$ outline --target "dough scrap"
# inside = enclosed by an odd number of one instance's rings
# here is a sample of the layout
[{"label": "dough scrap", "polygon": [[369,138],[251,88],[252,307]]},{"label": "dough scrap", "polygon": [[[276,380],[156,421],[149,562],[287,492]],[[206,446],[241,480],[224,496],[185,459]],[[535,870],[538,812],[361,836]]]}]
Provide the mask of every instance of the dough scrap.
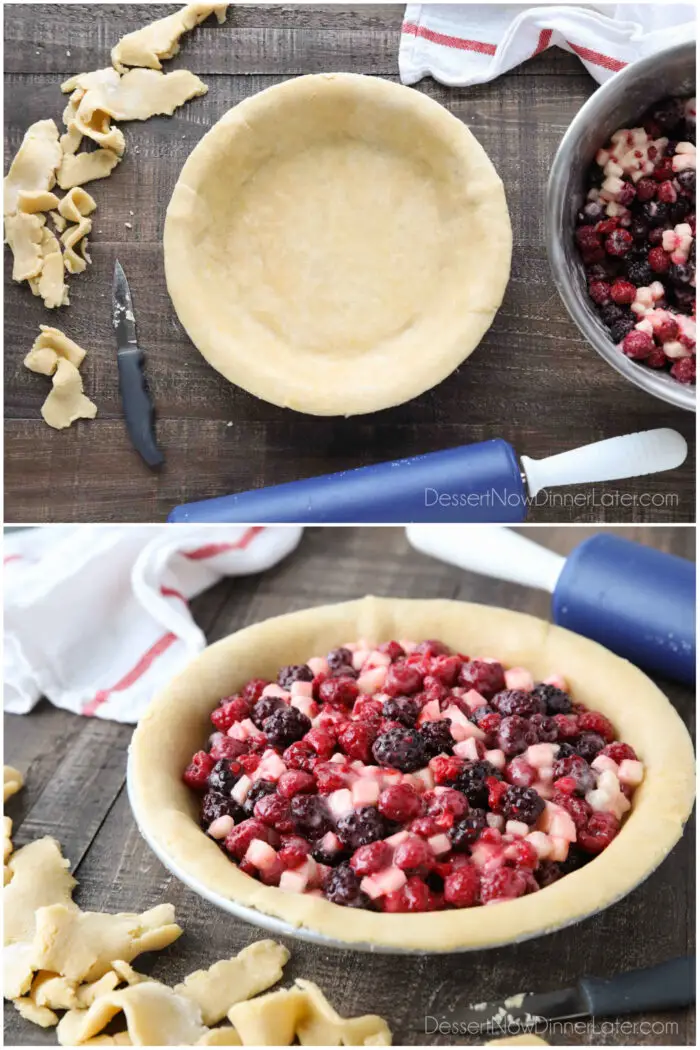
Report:
[{"label": "dough scrap", "polygon": [[95,981],[77,985],[76,1002],[72,1005],[77,1008],[87,1009],[102,995],[107,994],[116,989],[121,982],[121,978],[112,968]]},{"label": "dough scrap", "polygon": [[31,989],[30,998],[38,1007],[47,1007],[52,1010],[66,1010],[79,1007],[78,988],[77,983],[50,971],[39,971],[35,976]]},{"label": "dough scrap", "polygon": [[242,1045],[240,1037],[233,1026],[225,1025],[211,1029],[203,1036],[199,1039],[196,1045],[203,1046],[238,1046]]},{"label": "dough scrap", "polygon": [[4,793],[4,801],[6,801],[23,787],[24,779],[20,771],[11,766],[5,765],[3,771]]},{"label": "dough scrap", "polygon": [[111,914],[79,911],[73,904],[72,910],[61,903],[37,910],[34,948],[36,968],[52,970],[74,980],[94,981],[109,970],[114,960],[130,961],[142,952],[161,949],[171,944],[183,931],[174,921],[174,907],[169,904],[162,904],[140,914],[134,913]]},{"label": "dough scrap", "polygon": [[74,155],[65,153],[57,174],[57,181],[60,189],[67,190],[91,181],[107,177],[120,161],[121,156],[109,149],[99,149],[93,152]]},{"label": "dough scrap", "polygon": [[114,960],[112,964],[113,969],[120,981],[132,985],[151,980],[151,978],[134,970],[129,964],[122,960]]},{"label": "dough scrap", "polygon": [[71,225],[61,236],[61,242],[64,247],[63,263],[67,271],[72,274],[83,272],[87,267],[87,260],[85,256],[85,250],[87,243],[87,238],[92,228],[92,221],[88,218],[82,218],[76,223]]},{"label": "dough scrap", "polygon": [[66,358],[60,358],[53,376],[52,389],[41,407],[41,414],[47,424],[56,429],[64,429],[80,418],[93,419],[97,414],[97,407],[83,392],[82,379],[78,370]]},{"label": "dough scrap", "polygon": [[19,212],[5,216],[5,239],[13,254],[13,262],[12,279],[18,282],[39,276],[43,265],[42,240],[45,219],[43,215]]},{"label": "dough scrap", "polygon": [[14,998],[13,1004],[23,1018],[36,1024],[44,1028],[52,1027],[58,1025],[58,1016],[50,1008],[43,1006],[38,1006],[31,998],[25,997]]},{"label": "dough scrap", "polygon": [[42,263],[41,272],[37,278],[32,278],[29,282],[34,294],[40,296],[47,308],[56,308],[69,303],[69,296],[64,274],[64,261],[61,251],[61,247],[58,240],[48,227],[44,226],[42,233],[41,247]]},{"label": "dough scrap", "polygon": [[[76,881],[69,871],[69,861],[62,856],[60,846],[56,840],[50,837],[44,837],[25,846],[16,852],[9,862],[13,880],[3,889],[4,933],[4,945],[32,942],[35,934],[35,914],[37,910],[54,904],[72,913],[78,910],[71,897]],[[35,969],[50,969],[56,971],[55,967],[37,965]]]},{"label": "dough scrap", "polygon": [[11,215],[17,211],[19,192],[46,191],[52,189],[56,181],[56,172],[61,162],[62,154],[58,139],[58,128],[52,119],[35,122],[27,129],[20,147],[12,162],[4,183],[4,216]]},{"label": "dough scrap", "polygon": [[30,990],[34,974],[33,955],[33,948],[32,943],[19,942],[14,944],[5,945],[3,949],[3,994],[6,999],[13,1000],[26,995]]},{"label": "dough scrap", "polygon": [[214,13],[219,23],[224,23],[228,3],[193,3],[187,5],[175,13],[158,20],[140,29],[126,35],[113,47],[111,54],[113,66],[122,73],[127,66],[138,66],[158,70],[162,69],[160,60],[172,58],[179,50],[179,42],[182,35],[195,27]]},{"label": "dough scrap", "polygon": [[3,848],[4,864],[6,865],[13,851],[12,834],[12,819],[4,814],[3,819]]},{"label": "dough scrap", "polygon": [[58,1042],[63,1045],[82,1044],[99,1033],[118,1013],[123,1012],[131,1044],[145,1046],[168,1045],[178,1046],[194,1044],[208,1032],[202,1022],[201,1012],[194,1002],[157,981],[146,981],[99,997],[87,1011],[71,1011],[62,1018],[57,1030]]},{"label": "dough scrap", "polygon": [[42,324],[40,328],[40,333],[35,340],[30,351],[24,361],[25,366],[32,371],[51,376],[55,371],[59,358],[64,358],[79,369],[86,355],[86,351],[58,329]]},{"label": "dough scrap", "polygon": [[522,1035],[510,1036],[490,1041],[483,1045],[498,1046],[518,1046],[526,1045],[549,1046],[548,1042],[535,1035],[527,1033],[523,1033]]},{"label": "dough scrap", "polygon": [[60,233],[66,228],[67,222],[65,218],[57,211],[51,211],[50,214],[52,221],[57,232]]},{"label": "dough scrap", "polygon": [[34,190],[30,191],[20,190],[18,195],[17,206],[17,210],[24,213],[33,214],[39,212],[49,211],[59,206],[59,199],[55,194],[47,190]]},{"label": "dough scrap", "polygon": [[291,988],[269,993],[249,1001],[236,1004],[229,1010],[228,1017],[238,1034],[243,1046],[290,1046],[295,1038],[297,1026],[307,1007],[307,998],[304,992],[297,988]]},{"label": "dough scrap", "polygon": [[63,197],[58,206],[58,210],[61,216],[66,220],[73,223],[78,223],[85,217],[91,214],[95,210],[97,206],[95,201],[89,193],[80,187],[74,187]]},{"label": "dough scrap", "polygon": [[282,978],[284,966],[289,958],[289,952],[284,946],[271,940],[260,940],[246,947],[235,957],[217,962],[207,970],[198,970],[189,975],[182,983],[175,986],[175,991],[193,1000],[201,1010],[205,1025],[212,1025],[224,1018],[233,1005],[249,999],[270,987]]}]

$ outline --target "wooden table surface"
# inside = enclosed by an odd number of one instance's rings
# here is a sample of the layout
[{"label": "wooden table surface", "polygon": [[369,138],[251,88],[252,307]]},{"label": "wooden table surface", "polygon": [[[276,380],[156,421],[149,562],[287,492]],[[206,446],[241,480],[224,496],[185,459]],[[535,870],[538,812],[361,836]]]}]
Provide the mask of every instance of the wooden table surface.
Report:
[{"label": "wooden table surface", "polygon": [[[71,307],[51,312],[5,272],[5,509],[7,521],[162,521],[175,504],[498,437],[510,440],[519,453],[539,457],[621,433],[665,425],[682,431],[694,452],[694,418],[634,388],[596,356],[567,317],[551,279],[544,247],[543,202],[549,164],[569,122],[595,87],[577,58],[553,48],[497,82],[469,89],[447,89],[427,78],[416,88],[443,103],[473,130],[504,179],[515,233],[512,278],[496,322],[471,360],[440,386],[402,407],[353,419],[320,419],[273,407],[228,384],[200,356],[180,326],[166,292],[160,241],[165,209],[183,163],[208,128],[241,99],[299,73],[349,70],[397,80],[397,55],[402,6],[320,7],[297,6],[231,7],[226,25],[208,24],[186,37],[181,52],[166,68],[187,68],[202,76],[210,92],[179,109],[174,116],[128,125],[126,157],[109,179],[88,185],[98,204],[90,247],[94,264],[71,283]],[[170,6],[5,4],[5,155],[8,164],[30,122],[49,117],[59,119],[65,100],[58,87],[67,76],[109,64],[109,49],[120,36],[171,10]],[[118,256],[130,280],[149,379],[159,413],[158,436],[168,464],[159,478],[152,475],[129,445],[121,413],[109,306],[114,257]],[[693,453],[682,469],[653,478],[603,486],[574,502],[544,504],[531,511],[534,522],[694,521]],[[83,369],[86,390],[98,405],[99,418],[56,433],[43,424],[39,411],[48,389],[46,378],[28,372],[21,364],[42,322],[58,325],[89,350]]]},{"label": "wooden table surface", "polygon": [[[15,842],[18,847],[46,833],[58,838],[80,884],[74,897],[82,908],[115,912],[145,909],[167,900],[173,903],[185,934],[168,950],[139,958],[136,967],[168,983],[235,952],[261,935],[258,930],[221,913],[170,876],[142,840],[132,819],[125,788],[125,761],[132,727],[71,715],[42,701],[30,715],[5,717],[5,760],[27,774],[26,787],[8,803],[7,812],[16,821]],[[657,963],[692,951],[694,884],[693,832],[689,827],[680,844],[644,884],[611,908],[573,928],[521,944],[478,953],[440,957],[366,956],[287,940],[292,956],[285,978],[302,976],[318,982],[342,1015],[375,1012],[387,1017],[397,1044],[453,1045],[471,1042],[459,1036],[425,1036],[421,1031],[424,1015],[447,1019],[456,1004],[503,997],[522,991],[565,987],[586,973],[604,976]],[[192,602],[194,616],[211,642],[259,619],[312,605],[354,598],[365,594],[474,600],[548,616],[547,596],[456,570],[410,550],[402,528],[307,529],[297,553],[264,575],[223,582]],[[637,1022],[670,1022],[673,1028],[639,1031],[632,1037],[621,1030],[561,1036],[551,1041],[585,1045],[693,1045],[693,1018],[690,1010],[633,1018]],[[618,529],[621,534],[687,557],[694,555],[694,529]],[[6,1012],[6,1044],[52,1044],[55,1036],[23,1021],[10,1006]],[[565,554],[593,529],[544,528],[536,539]],[[690,726],[695,712],[691,690],[663,681],[659,683]]]}]

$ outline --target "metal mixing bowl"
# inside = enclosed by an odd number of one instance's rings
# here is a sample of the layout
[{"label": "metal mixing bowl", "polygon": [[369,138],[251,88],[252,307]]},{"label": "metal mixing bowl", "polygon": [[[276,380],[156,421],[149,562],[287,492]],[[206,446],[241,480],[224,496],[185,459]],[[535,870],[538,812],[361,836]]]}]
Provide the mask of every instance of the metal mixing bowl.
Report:
[{"label": "metal mixing bowl", "polygon": [[546,206],[547,248],[551,268],[558,291],[570,315],[584,336],[610,365],[634,384],[661,399],[693,412],[696,406],[695,388],[677,382],[667,373],[654,371],[627,358],[615,345],[588,295],[584,269],[574,240],[575,220],[585,198],[585,175],[598,150],[618,128],[636,126],[643,113],[657,101],[669,95],[694,96],[695,89],[696,43],[690,41],[666,49],[629,65],[601,86],[583,106],[570,125],[557,151],[548,183]]}]

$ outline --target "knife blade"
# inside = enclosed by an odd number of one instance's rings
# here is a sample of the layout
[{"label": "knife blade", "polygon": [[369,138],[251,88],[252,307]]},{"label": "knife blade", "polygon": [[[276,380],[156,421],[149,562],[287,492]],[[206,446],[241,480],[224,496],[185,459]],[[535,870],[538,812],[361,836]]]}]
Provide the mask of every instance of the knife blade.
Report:
[{"label": "knife blade", "polygon": [[124,271],[119,261],[115,260],[113,286],[112,321],[117,343],[117,356],[120,391],[127,429],[132,443],[149,467],[158,469],[164,462],[164,457],[156,443],[154,426],[155,422],[155,412],[144,370],[145,357],[137,342],[135,318],[130,290]]},{"label": "knife blade", "polygon": [[536,1029],[547,1022],[570,1020],[585,1017],[603,1017],[686,1007],[695,1002],[695,957],[680,957],[653,967],[619,974],[609,978],[583,977],[571,988],[541,993],[522,993],[500,1001],[471,1004],[450,1013],[450,1022],[457,1021],[471,1032],[500,1033],[520,1028]]}]

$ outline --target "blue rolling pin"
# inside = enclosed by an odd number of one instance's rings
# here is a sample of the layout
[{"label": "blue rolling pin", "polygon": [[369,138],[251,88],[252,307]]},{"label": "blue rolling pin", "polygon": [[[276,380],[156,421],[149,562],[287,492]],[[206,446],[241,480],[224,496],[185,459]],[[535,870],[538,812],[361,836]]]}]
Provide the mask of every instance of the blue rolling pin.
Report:
[{"label": "blue rolling pin", "polygon": [[552,595],[552,617],[555,623],[594,640],[637,665],[667,678],[691,684],[695,681],[696,643],[695,639],[696,573],[694,563],[603,531],[583,541],[566,559],[530,539],[504,528],[467,529],[454,526],[446,529],[414,526],[407,529],[409,540],[419,551],[469,570],[549,591]]},{"label": "blue rolling pin", "polygon": [[517,523],[525,520],[531,502],[544,487],[596,482],[638,476],[675,468],[685,460],[688,448],[682,436],[671,429],[658,429],[606,440],[540,460],[517,456],[511,445],[499,439],[318,477],[182,505],[174,509],[167,519],[174,523],[376,523]]}]

